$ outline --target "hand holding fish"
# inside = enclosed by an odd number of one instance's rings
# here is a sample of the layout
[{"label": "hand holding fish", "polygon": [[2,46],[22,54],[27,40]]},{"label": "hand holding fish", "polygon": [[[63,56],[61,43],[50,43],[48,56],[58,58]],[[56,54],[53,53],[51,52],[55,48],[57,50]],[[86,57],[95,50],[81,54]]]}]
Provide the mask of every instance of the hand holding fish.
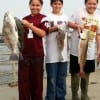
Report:
[{"label": "hand holding fish", "polygon": [[81,32],[83,28],[81,25],[78,25],[77,28],[78,33],[82,33]]},{"label": "hand holding fish", "polygon": [[83,26],[78,24],[79,23],[68,22],[68,27],[75,29],[77,31],[78,35],[79,37],[79,35],[82,31],[84,27]]},{"label": "hand holding fish", "polygon": [[85,78],[85,73],[82,67],[80,67],[80,69],[79,76],[83,78]]},{"label": "hand holding fish", "polygon": [[22,20],[23,25],[31,30],[33,31],[31,32],[33,32],[37,35],[41,37],[45,36],[46,34],[46,32],[42,29],[39,28],[32,23],[34,22],[30,22],[26,20]]},{"label": "hand holding fish", "polygon": [[29,27],[33,24],[31,23],[26,20],[22,20],[23,25],[26,27],[31,28]]},{"label": "hand holding fish", "polygon": [[58,30],[60,30],[66,32],[67,28],[66,22],[65,24],[64,22],[63,24],[58,25]]},{"label": "hand holding fish", "polygon": [[77,25],[78,36],[80,37],[80,33],[82,33],[82,30],[85,28],[83,26],[79,25]]}]

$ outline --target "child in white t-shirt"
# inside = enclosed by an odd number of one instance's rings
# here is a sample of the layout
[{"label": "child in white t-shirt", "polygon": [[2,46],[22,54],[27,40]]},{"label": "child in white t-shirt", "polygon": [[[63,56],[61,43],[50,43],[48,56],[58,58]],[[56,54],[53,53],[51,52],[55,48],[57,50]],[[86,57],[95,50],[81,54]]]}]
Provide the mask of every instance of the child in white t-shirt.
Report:
[{"label": "child in white t-shirt", "polygon": [[72,21],[82,26],[83,26],[83,30],[86,29],[88,30],[89,36],[87,52],[86,57],[87,55],[85,66],[84,65],[85,78],[83,77],[80,77],[76,74],[80,73],[80,75],[82,74],[80,68],[79,64],[78,63],[78,53],[79,37],[75,34],[79,33],[75,30],[73,32],[71,38],[71,47],[70,64],[71,81],[72,98],[72,100],[79,100],[78,91],[79,86],[79,82],[80,78],[81,78],[81,83],[80,81],[81,87],[81,100],[90,100],[90,98],[88,96],[87,91],[88,93],[88,89],[89,77],[90,73],[95,71],[95,42],[97,39],[97,55],[99,60],[100,58],[100,17],[96,12],[95,14],[96,7],[97,9],[98,0],[85,0],[85,6],[87,6],[83,9],[81,9],[76,12],[72,16]]},{"label": "child in white t-shirt", "polygon": [[68,53],[67,36],[67,26],[73,27],[73,28],[77,30],[80,27],[76,24],[68,21],[68,20],[67,16],[61,12],[61,9],[63,5],[63,0],[51,0],[52,13],[51,13],[47,15],[50,27],[49,25],[49,31],[46,37],[46,56],[45,60],[46,64],[47,80],[47,85],[46,100],[65,100],[66,90],[66,81],[67,71]]}]

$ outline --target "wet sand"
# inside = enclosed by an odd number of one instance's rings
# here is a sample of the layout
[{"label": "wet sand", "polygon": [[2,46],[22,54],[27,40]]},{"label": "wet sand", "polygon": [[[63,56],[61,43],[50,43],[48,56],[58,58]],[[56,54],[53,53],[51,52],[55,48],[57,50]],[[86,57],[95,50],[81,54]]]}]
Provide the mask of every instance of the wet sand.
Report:
[{"label": "wet sand", "polygon": [[[90,77],[89,88],[89,92],[88,92],[90,97],[91,97],[92,100],[100,100],[100,70],[96,70],[96,72],[92,73]],[[0,85],[0,100],[18,100],[18,87],[17,86],[15,87],[10,87],[6,84],[4,85]],[[70,81],[70,75],[68,75],[66,83],[67,83],[67,97],[66,95],[67,99],[65,100],[71,100],[71,90],[70,86],[71,88]],[[44,86],[43,99],[45,97],[46,91],[46,77],[44,77]],[[79,89],[79,93],[80,95],[80,91]]]}]

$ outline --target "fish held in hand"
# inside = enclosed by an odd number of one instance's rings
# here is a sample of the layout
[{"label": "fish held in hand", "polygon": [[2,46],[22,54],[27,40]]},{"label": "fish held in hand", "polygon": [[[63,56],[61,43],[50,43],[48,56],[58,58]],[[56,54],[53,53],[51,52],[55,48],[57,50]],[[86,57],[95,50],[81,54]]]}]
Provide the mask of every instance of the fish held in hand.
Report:
[{"label": "fish held in hand", "polygon": [[85,73],[84,70],[85,62],[86,64],[87,52],[88,47],[89,35],[88,30],[84,30],[81,34],[80,32],[79,46],[79,50],[78,54],[79,52],[78,58],[78,62],[80,66],[80,76],[84,77]]},{"label": "fish held in hand", "polygon": [[22,51],[24,48],[24,34],[25,30],[21,20],[16,17],[14,17],[18,31],[18,35],[19,45],[18,46],[20,51]]},{"label": "fish held in hand", "polygon": [[11,60],[18,60],[19,58],[18,51],[17,53],[19,41],[18,33],[18,29],[13,15],[12,15],[9,11],[4,14],[3,24],[2,33],[4,36],[4,40],[7,44],[11,51],[10,61]]},{"label": "fish held in hand", "polygon": [[63,58],[62,54],[61,54],[64,47],[64,42],[65,36],[65,32],[59,29],[58,32],[57,36],[56,37],[57,41],[57,45],[59,54],[59,61],[62,61],[63,59]]}]

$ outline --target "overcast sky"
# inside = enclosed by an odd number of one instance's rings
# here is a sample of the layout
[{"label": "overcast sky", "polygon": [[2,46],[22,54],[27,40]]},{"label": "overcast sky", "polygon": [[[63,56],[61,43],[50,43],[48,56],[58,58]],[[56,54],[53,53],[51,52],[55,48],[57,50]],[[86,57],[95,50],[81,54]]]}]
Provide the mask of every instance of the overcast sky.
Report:
[{"label": "overcast sky", "polygon": [[[0,31],[1,33],[2,25],[3,17],[5,12],[8,11],[12,12],[14,16],[15,16],[21,19],[23,17],[29,14],[30,12],[29,7],[28,3],[29,5],[29,0],[2,0],[2,2],[0,2]],[[75,10],[79,8],[84,7],[84,0],[63,0],[64,2],[64,3],[62,11],[63,12],[67,15],[70,16]],[[46,14],[50,13],[51,9],[49,0],[44,0],[44,4],[42,9],[42,13]]]}]

